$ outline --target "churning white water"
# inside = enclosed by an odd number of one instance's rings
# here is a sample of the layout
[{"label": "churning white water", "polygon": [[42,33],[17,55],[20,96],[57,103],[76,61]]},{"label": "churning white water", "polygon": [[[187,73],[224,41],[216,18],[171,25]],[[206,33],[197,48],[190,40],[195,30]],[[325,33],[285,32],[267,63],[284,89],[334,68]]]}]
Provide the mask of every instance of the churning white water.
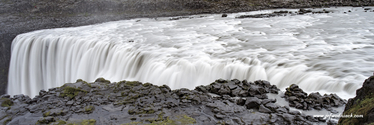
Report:
[{"label": "churning white water", "polygon": [[[37,95],[40,90],[58,86],[81,79],[91,82],[100,77],[113,81],[134,80],[160,85],[164,84],[169,85],[172,89],[183,88],[192,89],[196,86],[209,84],[218,78],[246,80],[267,80],[283,89],[292,84],[297,84],[303,89],[309,92],[336,93],[344,98],[352,97],[365,79],[372,74],[374,63],[374,12],[364,12],[363,8],[331,8],[335,13],[323,14],[312,14],[265,18],[254,18],[238,19],[234,17],[246,14],[268,13],[274,10],[230,14],[226,19],[217,14],[209,15],[196,15],[189,19],[171,20],[167,18],[149,19],[144,18],[140,19],[126,20],[79,27],[41,30],[19,35],[13,40],[9,76],[8,94],[13,95],[18,94]],[[349,10],[353,11],[345,14]]]}]

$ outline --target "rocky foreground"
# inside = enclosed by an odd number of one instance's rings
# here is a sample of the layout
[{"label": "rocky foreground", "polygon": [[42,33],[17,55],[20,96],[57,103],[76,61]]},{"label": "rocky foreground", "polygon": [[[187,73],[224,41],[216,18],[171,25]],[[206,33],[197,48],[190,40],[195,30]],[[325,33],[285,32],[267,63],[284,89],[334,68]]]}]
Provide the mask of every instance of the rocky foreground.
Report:
[{"label": "rocky foreground", "polygon": [[[17,95],[11,98],[9,95],[2,95],[0,101],[1,105],[0,110],[0,122],[4,124],[13,125],[46,124],[52,124],[56,125],[67,124],[82,124],[87,125],[95,124],[99,125],[114,124],[134,125],[137,124],[202,124],[206,125],[211,124],[327,124],[337,124],[332,121],[327,121],[323,118],[316,118],[310,115],[303,114],[298,111],[290,109],[313,110],[317,110],[326,109],[332,113],[338,113],[331,107],[337,107],[344,106],[346,101],[333,94],[323,96],[318,93],[307,94],[296,85],[292,85],[286,89],[284,94],[275,86],[266,81],[257,81],[253,82],[234,80],[224,80],[220,79],[206,86],[198,86],[193,90],[183,89],[171,90],[167,85],[159,86],[153,85],[149,83],[142,83],[135,81],[123,81],[111,83],[111,82],[102,78],[98,78],[94,83],[88,83],[78,79],[76,83],[68,83],[60,87],[50,89],[47,91],[41,90],[38,96],[32,99],[27,96],[21,95]],[[278,100],[269,96],[280,96],[289,102],[289,106],[281,106]]]}]

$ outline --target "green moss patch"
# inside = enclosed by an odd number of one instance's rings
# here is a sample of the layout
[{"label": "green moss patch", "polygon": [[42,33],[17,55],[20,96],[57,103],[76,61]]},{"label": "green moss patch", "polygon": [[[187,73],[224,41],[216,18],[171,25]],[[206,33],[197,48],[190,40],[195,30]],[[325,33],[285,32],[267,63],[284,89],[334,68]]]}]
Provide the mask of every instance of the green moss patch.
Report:
[{"label": "green moss patch", "polygon": [[74,98],[76,96],[80,93],[87,93],[87,91],[72,87],[67,86],[63,86],[63,92],[59,95],[62,97],[67,97]]},{"label": "green moss patch", "polygon": [[167,117],[165,120],[163,117],[163,113],[160,113],[157,119],[150,119],[146,120],[146,121],[151,123],[136,122],[136,121],[128,123],[122,124],[123,125],[189,125],[197,123],[195,122],[197,121],[193,118],[186,115],[181,115],[177,116],[174,118]]},{"label": "green moss patch", "polygon": [[141,122],[129,122],[131,123],[120,124],[123,125],[143,125],[143,123]]},{"label": "green moss patch", "polygon": [[[370,110],[374,109],[374,95],[373,93],[369,93],[363,100],[358,100],[356,104],[352,106],[352,107],[343,113],[343,115],[347,115],[350,116],[352,113],[353,118],[349,117],[349,118],[340,118],[339,123],[340,124],[347,124],[351,125],[356,124],[362,124],[363,122],[368,120],[367,114],[368,114]],[[363,115],[363,117],[361,118],[354,118],[354,115]]]},{"label": "green moss patch", "polygon": [[66,125],[67,124],[66,121],[61,120],[57,120],[59,121],[56,121],[54,125]]},{"label": "green moss patch", "polygon": [[1,104],[2,107],[9,107],[10,108],[13,104],[13,102],[8,98],[1,98],[2,103]]},{"label": "green moss patch", "polygon": [[94,119],[85,119],[83,120],[79,121],[81,122],[75,122],[67,121],[59,120],[55,122],[54,122],[50,124],[57,125],[94,125],[96,124],[96,120]]},{"label": "green moss patch", "polygon": [[156,112],[152,109],[144,110],[146,109],[130,109],[129,111],[128,109],[128,114],[132,114],[130,115],[137,114],[152,114]]},{"label": "green moss patch", "polygon": [[95,107],[93,106],[86,106],[84,109],[86,113],[92,113],[94,111]]},{"label": "green moss patch", "polygon": [[43,113],[43,117],[46,117],[50,115],[51,111],[47,111],[49,112]]},{"label": "green moss patch", "polygon": [[141,82],[135,81],[128,81],[127,80],[126,85],[131,86],[138,86],[142,84]]},{"label": "green moss patch", "polygon": [[90,119],[88,120],[84,120],[80,123],[83,125],[95,125],[96,121],[95,119]]},{"label": "green moss patch", "polygon": [[3,125],[5,125],[13,119],[11,118],[6,119],[3,123]]},{"label": "green moss patch", "polygon": [[148,87],[153,85],[150,83],[145,83],[141,85],[144,87]]}]

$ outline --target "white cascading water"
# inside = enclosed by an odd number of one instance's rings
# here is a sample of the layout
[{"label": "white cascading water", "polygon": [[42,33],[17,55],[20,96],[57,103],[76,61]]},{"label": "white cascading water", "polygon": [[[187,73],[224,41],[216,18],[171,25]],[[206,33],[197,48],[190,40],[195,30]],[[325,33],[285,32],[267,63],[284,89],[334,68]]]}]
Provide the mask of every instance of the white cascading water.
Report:
[{"label": "white cascading water", "polygon": [[[13,40],[9,76],[8,95],[26,94],[32,97],[38,94],[39,90],[55,87],[81,79],[91,82],[100,77],[113,81],[132,80],[152,83],[158,85],[167,84],[173,89],[182,88],[192,89],[196,86],[209,84],[218,78],[246,80],[267,80],[282,89],[292,84],[297,84],[303,89],[309,92],[336,93],[344,98],[352,97],[365,79],[373,72],[374,58],[371,53],[374,53],[374,19],[373,12],[364,13],[362,8],[333,8],[334,13],[324,14],[311,14],[257,19],[253,18],[238,19],[234,17],[245,14],[271,13],[273,10],[229,14],[226,19],[217,14],[209,15],[196,15],[191,19],[169,20],[167,18],[126,20],[72,28],[47,29],[19,35]],[[342,12],[351,10],[354,12],[345,14]]]}]

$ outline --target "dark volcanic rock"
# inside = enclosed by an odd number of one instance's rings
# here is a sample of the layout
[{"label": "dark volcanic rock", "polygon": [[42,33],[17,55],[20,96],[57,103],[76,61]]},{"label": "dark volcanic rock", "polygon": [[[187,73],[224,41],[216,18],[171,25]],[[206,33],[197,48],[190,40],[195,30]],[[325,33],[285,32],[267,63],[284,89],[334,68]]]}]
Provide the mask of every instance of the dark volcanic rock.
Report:
[{"label": "dark volcanic rock", "polygon": [[307,93],[306,93],[296,85],[294,84],[293,84],[286,88],[285,97],[288,102],[289,100],[289,105],[290,107],[294,107],[298,109],[309,110],[313,108],[313,109],[320,110],[323,108],[324,108],[333,113],[336,113],[336,111],[332,110],[331,107],[337,107],[342,106],[347,103],[346,102],[346,101],[342,99],[335,94],[326,95],[322,96],[317,92],[318,93],[312,93],[308,95]]},{"label": "dark volcanic rock", "polygon": [[370,77],[364,81],[363,85],[360,89],[356,90],[356,97],[349,99],[347,103],[343,113],[343,117],[339,120],[339,124],[370,124],[374,123],[374,104],[373,106],[374,100],[374,76]]},{"label": "dark volcanic rock", "polygon": [[324,9],[321,11],[315,11],[308,9],[303,9],[303,8],[298,11],[294,13],[291,11],[287,11],[283,10],[279,11],[275,11],[272,13],[263,14],[247,15],[241,15],[235,18],[267,18],[281,16],[292,16],[297,14],[300,15],[311,13],[314,14],[329,13],[331,12]]},{"label": "dark volcanic rock", "polygon": [[[39,95],[32,99],[27,96],[21,95],[17,95],[12,98],[7,95],[3,95],[1,99],[0,117],[2,121],[11,124],[86,124],[90,123],[103,124],[124,124],[128,123],[149,124],[165,124],[169,123],[182,124],[218,124],[222,123],[231,124],[311,124],[320,122],[312,117],[296,112],[290,111],[288,107],[279,106],[276,99],[267,99],[267,96],[262,96],[271,93],[276,93],[280,90],[266,81],[259,81],[251,82],[235,80],[226,80],[220,79],[209,85],[196,87],[195,90],[183,89],[171,90],[167,85],[157,86],[147,83],[143,83],[135,81],[123,81],[111,83],[103,78],[99,78],[93,83],[88,83],[80,79],[75,83],[67,83],[61,87],[50,89],[47,91],[42,90]],[[297,87],[292,86],[293,90],[298,90],[299,93],[303,91]],[[248,94],[239,94],[247,91]],[[328,98],[336,98],[332,96]]]}]

